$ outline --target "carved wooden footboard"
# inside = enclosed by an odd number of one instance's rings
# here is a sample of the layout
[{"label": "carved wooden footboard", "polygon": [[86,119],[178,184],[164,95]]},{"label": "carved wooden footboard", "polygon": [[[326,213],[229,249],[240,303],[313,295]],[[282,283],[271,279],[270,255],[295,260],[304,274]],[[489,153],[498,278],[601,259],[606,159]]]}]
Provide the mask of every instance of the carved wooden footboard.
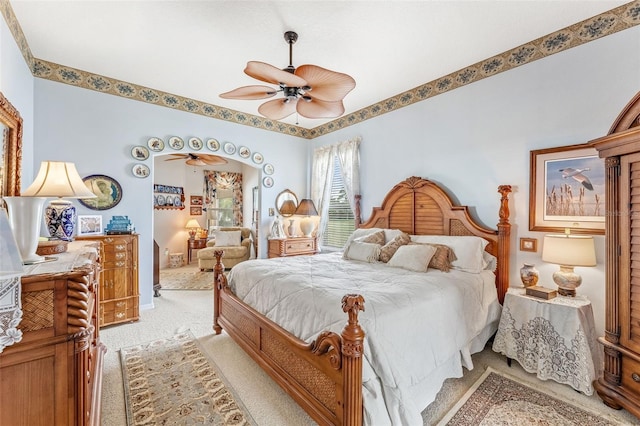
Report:
[{"label": "carved wooden footboard", "polygon": [[[363,419],[362,382],[362,365],[364,333],[358,322],[358,312],[365,309],[363,296],[351,294],[343,297],[342,307],[349,317],[341,335],[325,331],[312,343],[302,341],[238,299],[229,288],[222,263],[223,251],[216,251],[214,298],[214,329],[217,335],[224,329],[314,420],[321,424],[361,426]],[[510,238],[508,196],[512,187],[501,185],[497,191],[501,194],[498,229],[491,230],[474,220],[465,206],[456,206],[443,189],[433,182],[412,176],[395,186],[385,198],[381,207],[374,209],[371,218],[360,227],[367,228],[379,227],[401,230],[412,235],[427,234],[464,236],[473,235],[483,237],[489,242],[485,250],[497,258],[496,286],[500,303],[508,289]]]},{"label": "carved wooden footboard", "polygon": [[348,314],[348,321],[341,335],[324,331],[314,342],[306,343],[300,340],[239,300],[229,289],[221,260],[223,252],[218,250],[215,254],[216,262],[214,273],[216,284],[214,288],[214,329],[217,335],[224,329],[311,417],[321,424],[330,424],[355,426],[362,424],[362,361],[364,332],[358,322],[358,311],[364,310],[364,299],[358,294],[345,295],[342,300],[342,310]]}]

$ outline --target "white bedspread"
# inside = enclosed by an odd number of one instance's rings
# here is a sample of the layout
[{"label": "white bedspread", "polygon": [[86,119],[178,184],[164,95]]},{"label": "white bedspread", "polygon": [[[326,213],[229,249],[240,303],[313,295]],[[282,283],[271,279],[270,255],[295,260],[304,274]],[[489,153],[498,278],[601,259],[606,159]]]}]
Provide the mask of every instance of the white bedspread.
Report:
[{"label": "white bedspread", "polygon": [[365,408],[365,420],[370,424],[422,425],[420,411],[425,407],[417,406],[409,390],[428,378],[440,366],[455,360],[471,369],[470,342],[487,324],[490,308],[497,300],[493,273],[489,271],[473,274],[452,270],[447,273],[431,269],[426,273],[417,273],[379,263],[374,264],[343,259],[339,253],[246,261],[235,266],[231,272],[229,282],[234,293],[248,304],[304,341],[312,341],[321,331],[328,330],[340,333],[348,318],[341,308],[341,298],[348,293],[361,294],[365,300],[365,311],[360,313],[359,320],[366,334],[363,369]]}]

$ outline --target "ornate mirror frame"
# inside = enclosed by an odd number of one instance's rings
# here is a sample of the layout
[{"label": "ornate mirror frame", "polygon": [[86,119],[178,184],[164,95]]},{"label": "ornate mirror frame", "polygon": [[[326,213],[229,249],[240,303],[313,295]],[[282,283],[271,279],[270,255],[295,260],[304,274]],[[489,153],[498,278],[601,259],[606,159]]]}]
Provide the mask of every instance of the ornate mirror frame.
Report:
[{"label": "ornate mirror frame", "polygon": [[19,113],[0,91],[0,129],[1,133],[0,170],[0,197],[5,196],[20,196],[21,176],[22,144],[23,122]]},{"label": "ornate mirror frame", "polygon": [[281,209],[285,201],[289,200],[293,201],[297,208],[299,201],[295,193],[288,189],[285,189],[278,194],[276,198],[275,205],[277,212],[284,217],[288,217],[293,215],[293,213],[289,214],[282,214]]}]

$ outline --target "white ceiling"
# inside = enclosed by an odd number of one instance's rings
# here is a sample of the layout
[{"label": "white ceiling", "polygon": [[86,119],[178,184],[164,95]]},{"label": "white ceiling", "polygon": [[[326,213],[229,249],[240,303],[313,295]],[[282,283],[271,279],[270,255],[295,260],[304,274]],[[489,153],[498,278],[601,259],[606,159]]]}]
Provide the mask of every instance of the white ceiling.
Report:
[{"label": "white ceiling", "polygon": [[[348,114],[495,55],[626,3],[612,0],[580,1],[575,0],[495,1],[486,0],[464,1],[451,0],[439,1],[282,1],[192,0],[158,1],[151,0],[109,1],[10,0],[34,57],[116,79],[256,115],[258,106],[264,101],[223,100],[219,94],[244,85],[263,84],[242,73],[248,60],[258,60],[283,68],[288,64],[288,46],[282,37],[285,31],[294,29],[300,36],[293,50],[293,65],[312,64],[351,75],[356,81],[356,88],[343,100]],[[318,126],[330,120],[310,120],[294,115],[281,121],[309,128]]]}]

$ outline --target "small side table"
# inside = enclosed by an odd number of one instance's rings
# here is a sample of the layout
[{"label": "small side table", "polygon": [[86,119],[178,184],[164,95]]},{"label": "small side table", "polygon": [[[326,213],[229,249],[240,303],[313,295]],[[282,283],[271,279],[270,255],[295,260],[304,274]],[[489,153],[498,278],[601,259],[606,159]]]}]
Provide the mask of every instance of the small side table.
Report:
[{"label": "small side table", "polygon": [[493,350],[518,361],[525,371],[536,374],[542,380],[550,379],[560,383],[566,384],[587,395],[592,395],[594,390],[591,383],[599,376],[602,369],[600,349],[597,344],[592,307],[590,301],[584,296],[569,297],[561,296],[548,300],[527,296],[524,288],[510,288],[505,296],[499,327],[494,339]]},{"label": "small side table", "polygon": [[190,264],[192,259],[192,250],[205,248],[206,247],[207,239],[188,239],[187,242],[187,264]]}]

